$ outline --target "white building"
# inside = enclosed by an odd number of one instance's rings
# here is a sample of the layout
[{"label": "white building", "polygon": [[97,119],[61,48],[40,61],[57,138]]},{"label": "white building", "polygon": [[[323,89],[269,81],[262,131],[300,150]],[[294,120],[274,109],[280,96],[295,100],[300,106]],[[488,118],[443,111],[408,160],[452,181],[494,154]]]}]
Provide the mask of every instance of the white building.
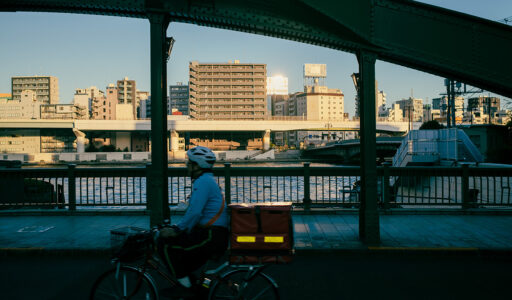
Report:
[{"label": "white building", "polygon": [[288,78],[280,75],[275,75],[277,76],[267,77],[267,96],[272,95],[288,95]]},{"label": "white building", "polygon": [[40,119],[40,107],[42,103],[41,101],[37,101],[37,96],[35,91],[31,90],[25,90],[20,93],[18,100],[14,100],[0,99],[0,119]]},{"label": "white building", "polygon": [[93,104],[92,103],[94,98],[100,98],[105,96],[105,93],[94,86],[91,86],[91,87],[83,89],[76,89],[73,98],[73,104],[84,108],[86,114],[90,119]]},{"label": "white building", "polygon": [[396,103],[392,105],[392,106],[388,111],[388,117],[387,117],[389,122],[402,122],[403,120],[403,112],[399,104]]}]

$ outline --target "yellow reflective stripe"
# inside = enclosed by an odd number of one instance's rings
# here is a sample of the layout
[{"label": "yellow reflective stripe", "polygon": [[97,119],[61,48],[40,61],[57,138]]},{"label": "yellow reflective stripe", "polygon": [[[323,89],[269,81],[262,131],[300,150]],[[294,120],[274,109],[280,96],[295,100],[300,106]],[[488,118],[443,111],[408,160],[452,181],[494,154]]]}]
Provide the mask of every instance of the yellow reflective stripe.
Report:
[{"label": "yellow reflective stripe", "polygon": [[256,237],[254,236],[238,236],[237,238],[237,242],[246,243],[252,243],[256,242]]},{"label": "yellow reflective stripe", "polygon": [[283,243],[284,241],[284,237],[282,236],[265,236],[264,238],[264,242],[267,243]]}]

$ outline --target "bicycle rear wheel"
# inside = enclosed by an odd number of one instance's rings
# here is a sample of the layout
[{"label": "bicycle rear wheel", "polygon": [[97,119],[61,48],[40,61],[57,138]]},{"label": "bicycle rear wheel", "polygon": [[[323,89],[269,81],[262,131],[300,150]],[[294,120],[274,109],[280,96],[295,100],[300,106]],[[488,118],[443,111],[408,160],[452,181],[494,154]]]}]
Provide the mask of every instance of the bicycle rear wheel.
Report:
[{"label": "bicycle rear wheel", "polygon": [[234,270],[227,273],[214,283],[209,294],[209,299],[245,299],[243,300],[261,299],[270,300],[279,299],[278,287],[271,277],[265,274],[260,272],[247,280],[246,277],[249,271],[245,270]]},{"label": "bicycle rear wheel", "polygon": [[101,275],[95,282],[91,290],[89,299],[92,300],[114,299],[153,300],[158,299],[156,288],[151,278],[147,274],[143,273],[132,267],[126,266],[121,266],[118,273],[116,268],[108,271]]}]

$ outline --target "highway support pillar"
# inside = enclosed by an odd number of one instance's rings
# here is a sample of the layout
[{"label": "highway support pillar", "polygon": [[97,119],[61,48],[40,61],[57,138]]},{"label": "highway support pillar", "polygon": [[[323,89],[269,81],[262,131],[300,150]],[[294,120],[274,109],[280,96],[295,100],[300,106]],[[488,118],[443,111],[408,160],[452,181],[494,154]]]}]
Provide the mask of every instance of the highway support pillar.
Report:
[{"label": "highway support pillar", "polygon": [[263,138],[263,147],[262,147],[264,151],[268,151],[270,148],[270,136],[271,130],[268,129],[264,131]]},{"label": "highway support pillar", "polygon": [[148,17],[150,24],[150,51],[151,93],[152,97],[151,106],[152,113],[151,122],[151,166],[149,167],[147,181],[147,198],[150,217],[150,225],[151,227],[162,223],[164,219],[170,219],[170,211],[168,203],[168,180],[167,171],[168,167],[167,122],[167,94],[166,90],[167,84],[167,58],[166,31],[170,22],[168,15],[163,13],[149,13]]},{"label": "highway support pillar", "polygon": [[359,81],[360,116],[361,174],[361,188],[359,218],[359,236],[361,241],[368,245],[378,245],[380,242],[380,237],[379,218],[377,202],[377,180],[376,157],[376,111],[375,106],[376,100],[375,77],[375,69],[376,55],[372,53],[360,50],[357,54],[359,65],[360,83]]},{"label": "highway support pillar", "polygon": [[178,151],[179,149],[179,135],[177,131],[173,130],[170,133],[170,150],[174,153]]}]

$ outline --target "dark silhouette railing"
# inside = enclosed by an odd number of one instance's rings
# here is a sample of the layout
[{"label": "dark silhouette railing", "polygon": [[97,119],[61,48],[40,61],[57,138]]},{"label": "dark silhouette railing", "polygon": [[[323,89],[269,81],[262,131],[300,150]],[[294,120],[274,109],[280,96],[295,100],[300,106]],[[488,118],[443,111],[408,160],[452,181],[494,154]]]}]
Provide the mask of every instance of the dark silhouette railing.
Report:
[{"label": "dark silhouette railing", "polygon": [[[107,209],[130,208],[147,208],[147,167],[87,168],[78,168],[74,165],[70,165],[66,168],[0,169],[0,209],[29,208],[66,208],[72,211],[85,208]],[[467,165],[456,167],[414,167],[396,168],[387,166],[377,167],[377,197],[381,209],[415,208],[495,208],[512,206],[511,184],[512,168],[493,168],[471,167]],[[233,167],[229,164],[214,168],[213,172],[223,192],[228,203],[265,202],[291,201],[296,206],[308,210],[314,207],[358,208],[360,195],[360,167],[313,167],[308,163],[298,167]],[[178,206],[185,202],[191,191],[191,181],[183,167],[169,167],[168,172],[169,205]]]}]

